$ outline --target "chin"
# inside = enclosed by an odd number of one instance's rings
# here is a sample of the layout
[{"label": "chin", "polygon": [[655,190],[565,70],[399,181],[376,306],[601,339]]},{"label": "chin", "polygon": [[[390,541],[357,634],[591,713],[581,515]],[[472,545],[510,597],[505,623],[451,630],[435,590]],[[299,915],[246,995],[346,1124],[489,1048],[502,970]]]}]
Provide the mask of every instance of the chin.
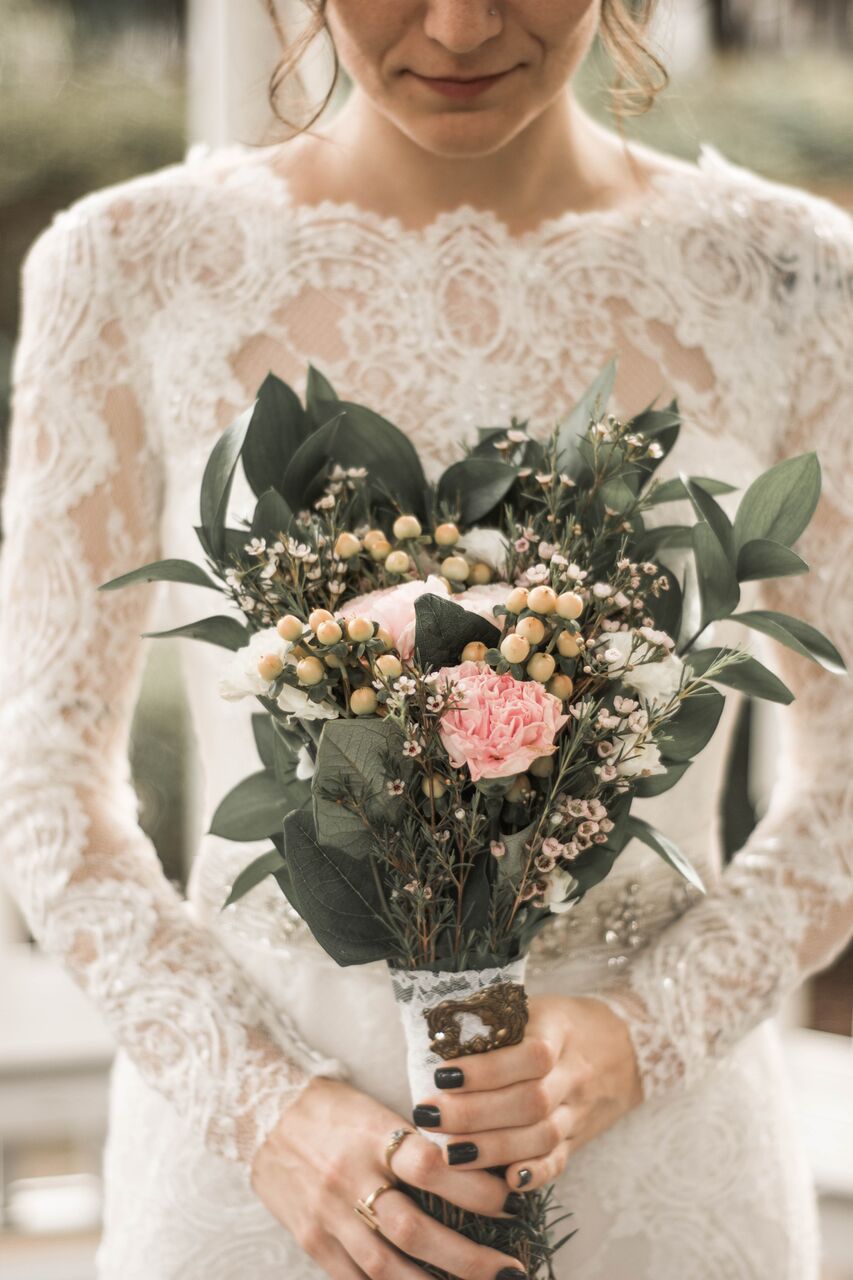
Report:
[{"label": "chin", "polygon": [[398,122],[414,143],[429,153],[446,158],[473,158],[491,154],[501,149],[524,127],[525,120],[514,112],[509,119],[507,114],[494,111],[449,111],[416,118]]}]

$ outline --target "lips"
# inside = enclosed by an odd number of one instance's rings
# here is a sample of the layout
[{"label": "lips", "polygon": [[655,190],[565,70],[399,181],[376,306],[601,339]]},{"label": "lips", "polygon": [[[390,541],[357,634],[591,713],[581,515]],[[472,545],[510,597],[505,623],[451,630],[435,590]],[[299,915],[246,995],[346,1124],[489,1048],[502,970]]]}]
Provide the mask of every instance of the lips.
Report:
[{"label": "lips", "polygon": [[462,99],[477,96],[508,76],[514,68],[506,71],[473,78],[464,78],[456,77],[448,78],[424,76],[412,71],[411,75],[427,87],[445,96]]}]

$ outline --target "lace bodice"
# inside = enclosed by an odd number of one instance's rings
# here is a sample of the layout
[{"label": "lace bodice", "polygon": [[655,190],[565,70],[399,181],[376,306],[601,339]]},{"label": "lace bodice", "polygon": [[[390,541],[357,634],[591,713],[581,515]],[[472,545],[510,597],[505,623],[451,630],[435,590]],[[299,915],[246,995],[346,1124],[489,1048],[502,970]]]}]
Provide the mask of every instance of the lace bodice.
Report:
[{"label": "lace bodice", "polygon": [[[298,984],[300,955],[314,947],[270,884],[219,916],[232,875],[257,852],[203,836],[193,862],[187,905],[170,885],[140,828],[128,774],[126,740],[145,650],[139,633],[219,611],[219,597],[172,585],[98,594],[96,585],[149,559],[200,555],[194,535],[201,468],[215,436],[247,403],[269,368],[302,389],[309,359],[327,374],[342,396],[373,404],[406,430],[433,466],[445,465],[477,425],[506,422],[512,412],[545,429],[571,403],[612,353],[620,353],[615,409],[625,414],[677,393],[686,424],[672,466],[744,483],[779,457],[816,447],[824,466],[825,492],[803,550],[814,572],[775,583],[762,602],[813,619],[850,654],[853,361],[853,222],[832,204],[759,178],[705,147],[698,163],[656,178],[645,200],[627,209],[563,215],[518,238],[490,213],[462,207],[415,231],[347,205],[297,206],[276,167],[277,152],[233,146],[98,192],[59,215],[30,251],[23,274],[24,317],[15,363],[10,464],[3,511],[0,803],[3,862],[36,939],[70,966],[148,1081],[167,1096],[212,1149],[246,1166],[280,1112],[316,1072],[342,1073],[340,1062],[304,1043],[240,958],[257,942],[288,957],[288,980]],[[700,1075],[804,977],[839,951],[853,924],[848,754],[853,716],[849,684],[777,649],[770,658],[797,691],[797,702],[780,716],[776,781],[768,811],[746,847],[721,873],[714,818],[724,732],[674,790],[642,809],[690,852],[711,887],[707,899],[691,900],[649,851],[629,845],[613,876],[540,940],[536,963],[557,965],[563,952],[600,958],[612,981],[606,997],[630,1024],[648,1096]],[[236,781],[257,768],[247,710],[215,697],[222,652],[199,644],[184,652],[185,675],[201,754],[204,816]],[[625,896],[643,907],[643,927],[625,929]],[[736,630],[731,638],[758,647],[751,633]],[[237,485],[233,515],[248,496]]]}]

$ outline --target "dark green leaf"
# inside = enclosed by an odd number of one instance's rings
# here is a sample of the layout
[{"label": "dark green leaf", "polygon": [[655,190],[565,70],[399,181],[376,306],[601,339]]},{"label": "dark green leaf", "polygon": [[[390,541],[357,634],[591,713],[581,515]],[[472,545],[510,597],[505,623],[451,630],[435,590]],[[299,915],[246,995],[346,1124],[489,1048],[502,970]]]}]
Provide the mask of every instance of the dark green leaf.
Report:
[{"label": "dark green leaf", "polygon": [[344,413],[339,412],[314,431],[297,450],[288,463],[281,485],[282,494],[292,509],[300,509],[317,495],[314,491],[319,488],[318,478],[328,470],[336,456],[335,449],[338,433],[342,428]]},{"label": "dark green leaf", "polygon": [[253,519],[251,532],[254,537],[273,538],[279,535],[288,533],[293,516],[290,506],[276,489],[270,488],[262,494],[257,504]]},{"label": "dark green leaf", "polygon": [[[750,656],[745,656],[725,667],[722,671],[709,677],[714,682],[733,688],[751,696],[787,705],[794,701],[794,696],[784,683],[761,663]],[[710,647],[685,654],[684,660],[697,676],[703,676],[713,662],[722,655],[735,651],[722,647]]]},{"label": "dark green leaf", "polygon": [[276,873],[284,867],[285,861],[281,854],[275,848],[262,854],[241,871],[235,879],[228,896],[220,911],[224,909],[244,896],[265,878]]},{"label": "dark green leaf", "polygon": [[634,786],[635,794],[640,798],[650,798],[664,793],[676,785],[689,767],[691,761],[666,763],[667,773],[637,779]]},{"label": "dark green leaf", "polygon": [[479,641],[492,649],[498,645],[501,637],[498,628],[480,616],[445,598],[427,592],[415,601],[416,627],[415,650],[421,664],[437,668],[459,664],[463,648],[469,643]]},{"label": "dark green leaf", "polygon": [[248,842],[261,839],[279,831],[285,815],[294,807],[272,774],[264,770],[245,778],[225,796],[218,806],[211,821],[210,834],[233,841]]},{"label": "dark green leaf", "polygon": [[654,626],[668,633],[671,637],[676,638],[680,631],[683,609],[683,600],[681,588],[677,578],[667,566],[660,565],[658,575],[666,578],[669,583],[669,590],[662,592],[656,597],[652,595],[648,596],[646,602],[647,610],[654,620]]},{"label": "dark green leaf", "polygon": [[[657,484],[650,496],[650,505],[658,505],[668,502],[682,500],[687,500],[689,496],[680,478],[675,478]],[[735,491],[735,486],[708,477],[690,477],[693,483],[708,494],[721,494]]]},{"label": "dark green leaf", "polygon": [[200,511],[201,523],[213,549],[218,554],[222,552],[225,518],[235,470],[252,416],[253,406],[242,413],[221,435],[209,456],[202,479],[200,499]]},{"label": "dark green leaf", "polygon": [[114,590],[139,583],[148,583],[158,581],[170,581],[218,589],[213,580],[206,574],[202,568],[193,562],[180,559],[166,559],[143,566],[102,584],[98,590]]},{"label": "dark green leaf", "polygon": [[252,714],[252,726],[254,738],[259,757],[266,770],[273,770],[274,736],[274,723],[270,715],[262,712]]},{"label": "dark green leaf", "polygon": [[337,401],[338,397],[331,384],[325,376],[311,364],[309,364],[306,393],[306,397],[308,412],[315,426],[319,426],[334,412],[331,402]]},{"label": "dark green leaf", "polygon": [[692,534],[698,584],[701,601],[701,624],[704,628],[710,621],[727,617],[739,604],[740,593],[733,566],[710,526],[704,521],[694,525]]},{"label": "dark green leaf", "polygon": [[663,725],[661,731],[661,750],[664,762],[668,767],[671,762],[679,763],[691,760],[703,749],[712,738],[724,709],[724,696],[709,685],[685,697],[678,713]]},{"label": "dark green leaf", "polygon": [[596,377],[573,408],[559,426],[557,438],[557,452],[558,470],[568,472],[575,480],[582,469],[578,449],[578,437],[584,436],[592,421],[597,421],[604,413],[613,391],[617,370],[618,358],[614,356]]},{"label": "dark green leaf", "polygon": [[270,372],[260,388],[242,450],[242,460],[247,479],[254,493],[260,495],[280,484],[292,457],[311,432],[311,424],[298,397],[291,387]]},{"label": "dark green leaf", "polygon": [[737,567],[737,577],[740,582],[801,574],[808,571],[808,565],[801,557],[780,542],[766,539],[755,539],[744,544],[738,552]]},{"label": "dark green leaf", "polygon": [[698,873],[680,849],[669,838],[642,819],[632,815],[628,821],[630,835],[644,843],[661,857],[687,881],[702,893],[706,892],[705,887]]},{"label": "dark green leaf", "polygon": [[659,550],[667,548],[680,549],[686,549],[692,547],[692,526],[680,525],[666,525],[653,527],[645,530],[641,536],[634,553],[637,559],[654,560]]},{"label": "dark green leaf", "polygon": [[438,502],[457,512],[464,523],[470,525],[482,519],[504,500],[517,478],[516,469],[497,459],[477,457],[469,457],[453,464],[445,471],[438,482],[437,495]]},{"label": "dark green leaf", "polygon": [[802,620],[779,612],[760,610],[733,614],[732,620],[765,634],[803,656],[808,658],[836,674],[846,674],[847,669],[843,657],[828,638],[815,628]]},{"label": "dark green leaf", "polygon": [[735,553],[733,527],[727,515],[720,505],[699,485],[694,483],[688,476],[681,474],[680,478],[699,520],[707,522],[717,539],[731,565],[735,564]]},{"label": "dark green leaf", "polygon": [[314,817],[319,840],[324,844],[344,848],[354,857],[366,857],[375,847],[376,837],[358,814],[335,798],[343,792],[362,804],[369,822],[381,829],[398,826],[403,812],[403,797],[389,795],[386,784],[391,778],[408,776],[410,764],[402,755],[403,736],[399,726],[386,718],[336,719],[325,724],[320,740],[315,772],[312,782]]},{"label": "dark green leaf", "polygon": [[782,461],[755,479],[744,495],[737,513],[734,528],[737,548],[757,539],[767,539],[790,547],[807,526],[817,505],[821,488],[821,469],[816,453],[810,452]]},{"label": "dark green leaf", "polygon": [[249,642],[249,633],[236,619],[217,615],[165,631],[142,633],[145,638],[191,638],[216,645],[234,651],[243,647]]},{"label": "dark green leaf", "polygon": [[338,407],[346,413],[341,428],[335,437],[333,457],[343,467],[365,467],[368,473],[371,490],[377,498],[384,498],[404,512],[423,516],[425,512],[426,481],[418,454],[408,437],[393,424],[368,408],[348,401],[340,401]]}]

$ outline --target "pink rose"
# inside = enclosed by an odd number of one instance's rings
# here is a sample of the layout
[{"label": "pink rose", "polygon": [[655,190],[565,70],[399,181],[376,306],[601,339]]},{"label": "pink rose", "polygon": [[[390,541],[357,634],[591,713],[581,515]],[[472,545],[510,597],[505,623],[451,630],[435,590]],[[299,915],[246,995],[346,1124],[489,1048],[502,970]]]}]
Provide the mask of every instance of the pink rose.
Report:
[{"label": "pink rose", "polygon": [[458,666],[440,669],[440,684],[453,683],[457,702],[441,718],[440,734],[453,767],[468,766],[472,780],[510,776],[525,771],[535,758],[552,754],[556,749],[555,737],[568,720],[560,700],[549,693],[536,681],[518,681],[509,674],[498,675],[485,664],[466,662]]},{"label": "pink rose", "polygon": [[505,620],[503,615],[496,618],[493,613],[494,606],[504,605],[514,587],[505,582],[495,582],[489,584],[472,586],[460,594],[452,597],[453,601],[469,611],[478,614],[502,630]]},{"label": "pink rose", "polygon": [[345,618],[364,617],[377,623],[388,631],[398,652],[403,659],[410,659],[414,650],[416,618],[414,602],[424,594],[435,594],[451,600],[471,612],[476,613],[497,625],[502,621],[492,616],[492,605],[503,603],[512,589],[508,584],[502,583],[473,587],[461,594],[452,597],[443,579],[431,574],[425,581],[415,580],[375,591],[353,599],[340,606],[339,615]]}]

